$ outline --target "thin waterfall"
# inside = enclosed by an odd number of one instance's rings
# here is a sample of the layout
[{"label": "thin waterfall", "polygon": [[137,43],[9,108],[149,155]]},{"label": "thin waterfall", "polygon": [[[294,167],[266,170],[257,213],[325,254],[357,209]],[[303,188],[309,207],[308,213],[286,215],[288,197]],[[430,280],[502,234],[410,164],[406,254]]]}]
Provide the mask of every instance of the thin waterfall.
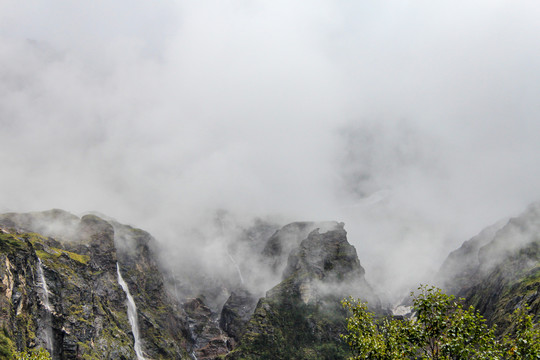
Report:
[{"label": "thin waterfall", "polygon": [[[226,252],[229,258],[234,265],[236,269],[242,285],[243,283],[244,285],[244,280],[239,266],[232,256],[229,252],[227,248],[226,247]],[[220,217],[218,220],[220,225],[221,231],[221,236],[225,236],[225,231],[223,221]]]},{"label": "thin waterfall", "polygon": [[177,278],[176,274],[173,275],[174,285],[175,297],[178,302],[180,301],[180,298],[178,293]]},{"label": "thin waterfall", "polygon": [[50,292],[48,288],[44,274],[43,267],[41,260],[38,257],[38,266],[37,270],[38,274],[38,284],[41,289],[40,296],[44,307],[46,311],[44,322],[44,333],[47,351],[51,354],[53,353],[52,328],[52,313],[53,309],[50,302]]},{"label": "thin waterfall", "polygon": [[48,312],[52,312],[52,309],[49,298],[50,292],[48,288],[44,274],[43,267],[41,259],[38,258],[38,273],[39,281],[38,279],[39,284],[42,289],[42,299],[44,306]]},{"label": "thin waterfall", "polygon": [[240,269],[239,266],[232,256],[227,249],[227,254],[230,259],[234,265],[236,269],[240,279],[242,285],[243,283],[244,285],[244,280]]},{"label": "thin waterfall", "polygon": [[134,339],[134,349],[138,360],[145,360],[142,351],[140,341],[136,306],[134,300],[129,291],[129,289],[120,272],[119,264],[117,263],[118,282],[124,291],[127,299],[128,317],[131,326]]}]

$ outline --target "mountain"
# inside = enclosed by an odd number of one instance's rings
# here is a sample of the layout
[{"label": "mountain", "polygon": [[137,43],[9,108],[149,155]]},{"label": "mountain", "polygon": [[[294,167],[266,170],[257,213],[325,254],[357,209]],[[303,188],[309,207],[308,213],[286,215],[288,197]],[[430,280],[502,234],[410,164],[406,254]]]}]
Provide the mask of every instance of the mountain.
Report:
[{"label": "mountain", "polygon": [[472,305],[482,313],[490,325],[497,324],[500,333],[507,332],[513,328],[508,317],[513,311],[526,305],[530,306],[530,313],[535,314],[537,322],[540,311],[540,203],[536,203],[529,206],[522,214],[507,221],[491,226],[450,254],[442,266],[438,276],[439,281],[446,290],[466,299],[467,305]]},{"label": "mountain", "polygon": [[[269,358],[313,359],[323,352],[329,358],[343,359],[348,350],[338,337],[344,330],[345,315],[339,300],[348,295],[362,296],[379,309],[380,302],[367,283],[355,249],[348,243],[343,224],[335,222],[313,222],[293,223],[271,231],[275,226],[259,222],[255,228],[245,232],[234,246],[252,249],[260,266],[253,276],[247,275],[246,281],[259,279],[258,273],[266,272],[277,284],[263,295],[244,284],[241,269],[227,250],[227,255],[236,265],[241,282],[231,280],[219,285],[211,281],[199,285],[200,294],[193,297],[180,297],[171,288],[168,271],[160,266],[160,259],[156,251],[159,245],[153,237],[143,230],[124,225],[104,216],[86,215],[80,218],[61,209],[24,214],[10,213],[0,215],[0,325],[4,331],[1,336],[6,351],[44,347],[57,359],[217,359],[226,355],[229,359],[260,358],[259,354],[268,354]],[[228,294],[220,305],[217,293]],[[179,283],[189,283],[191,279],[179,278]]]},{"label": "mountain", "polygon": [[[345,332],[346,313],[340,303],[343,298],[352,296],[368,302],[370,310],[383,317],[390,314],[367,281],[356,250],[348,241],[344,224],[336,222],[297,222],[282,226],[257,220],[251,228],[240,231],[212,254],[212,260],[223,259],[223,264],[210,276],[192,263],[174,270],[162,259],[161,244],[146,231],[122,224],[103,215],[91,214],[79,217],[62,210],[50,210],[45,212],[0,214],[0,357],[13,351],[44,347],[57,359],[194,359],[199,360],[222,359],[346,359],[351,353],[339,335]],[[533,204],[521,215],[488,228],[449,255],[439,271],[438,281],[450,292],[463,297],[483,313],[490,324],[498,324],[500,333],[512,330],[508,315],[514,310],[527,304],[538,319],[540,303],[540,204]]]},{"label": "mountain", "polygon": [[[326,232],[320,233],[318,228],[314,229],[290,253],[283,275],[283,280],[258,301],[254,314],[246,326],[238,347],[228,355],[225,359],[344,359],[350,355],[346,344],[341,341],[339,335],[345,332],[345,323],[346,313],[339,302],[348,295],[354,295],[368,301],[376,310],[380,310],[380,302],[364,277],[364,270],[361,266],[355,248],[348,243],[343,224],[333,223],[330,230],[326,222]],[[295,230],[299,233],[305,231],[306,223],[288,225],[270,238],[269,243],[273,247],[277,243],[276,238],[286,233],[289,238]]]},{"label": "mountain", "polygon": [[141,346],[147,357],[154,359],[174,359],[187,358],[186,350],[188,339],[183,311],[171,300],[164,288],[162,276],[156,265],[151,249],[152,237],[144,231],[89,215],[80,218],[60,210],[53,210],[48,212],[25,214],[3,214],[0,218],[0,325],[15,347],[21,350],[38,346],[44,347],[52,354],[54,359],[134,359],[136,355],[133,344],[136,331],[128,318],[127,292],[120,286],[120,276],[124,279],[136,305]]}]

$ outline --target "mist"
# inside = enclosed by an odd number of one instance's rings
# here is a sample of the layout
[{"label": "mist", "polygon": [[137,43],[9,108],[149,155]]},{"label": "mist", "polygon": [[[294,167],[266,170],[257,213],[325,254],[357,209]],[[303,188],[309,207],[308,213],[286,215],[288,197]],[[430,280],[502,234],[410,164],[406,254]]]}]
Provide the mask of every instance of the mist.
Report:
[{"label": "mist", "polygon": [[[59,208],[78,214],[95,210],[149,231],[172,253],[189,253],[211,269],[212,259],[223,255],[228,239],[258,217],[281,225],[294,221],[342,221],[366,271],[366,278],[386,292],[400,291],[435,272],[447,253],[495,221],[521,212],[530,203],[540,198],[539,88],[540,80],[540,9],[533,1],[419,2],[384,1],[379,3],[336,1],[210,2],[164,1],[152,4],[141,1],[93,2],[85,4],[35,0],[27,2],[5,0],[0,3],[0,211],[25,211]],[[215,212],[225,210],[235,221],[228,236],[215,222]]]}]

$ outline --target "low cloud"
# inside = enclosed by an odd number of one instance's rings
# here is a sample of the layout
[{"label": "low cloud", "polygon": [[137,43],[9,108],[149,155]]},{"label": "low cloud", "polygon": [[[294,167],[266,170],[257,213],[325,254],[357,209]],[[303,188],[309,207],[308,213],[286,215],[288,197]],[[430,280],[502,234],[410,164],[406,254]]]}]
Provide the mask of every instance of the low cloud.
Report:
[{"label": "low cloud", "polygon": [[197,245],[193,242],[219,242],[220,236],[209,235],[207,241],[190,235],[193,228],[213,227],[210,220],[217,209],[228,209],[241,225],[258,216],[277,218],[284,224],[296,220],[343,220],[370,279],[391,290],[413,282],[437,267],[448,251],[489,224],[522,210],[527,204],[539,198],[538,140],[540,107],[537,100],[540,71],[538,8],[529,2],[426,3],[408,4],[395,1],[373,4],[322,1],[310,2],[229,2],[191,3],[182,1],[136,2],[69,4],[59,1],[25,3],[7,0],[0,5],[0,151],[2,211],[24,211],[62,208],[79,214],[93,209],[150,231],[163,243],[181,253]]}]

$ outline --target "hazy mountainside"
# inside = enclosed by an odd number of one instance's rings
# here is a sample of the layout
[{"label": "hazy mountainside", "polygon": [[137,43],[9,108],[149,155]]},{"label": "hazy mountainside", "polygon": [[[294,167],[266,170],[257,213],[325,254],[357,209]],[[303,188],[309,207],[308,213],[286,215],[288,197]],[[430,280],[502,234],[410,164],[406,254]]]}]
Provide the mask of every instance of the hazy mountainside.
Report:
[{"label": "hazy mountainside", "polygon": [[[355,249],[348,241],[343,222],[299,222],[280,227],[259,221],[251,228],[240,231],[213,259],[223,258],[232,270],[213,278],[196,267],[185,273],[174,272],[162,263],[157,251],[161,245],[147,232],[117,222],[104,216],[86,215],[80,218],[59,209],[36,213],[0,215],[0,328],[0,346],[21,350],[44,346],[56,359],[314,359],[345,359],[350,351],[338,336],[345,331],[346,313],[339,303],[344,297],[353,296],[368,302],[371,310],[381,315],[389,314],[366,280]],[[515,308],[529,304],[534,315],[539,313],[540,265],[540,204],[534,204],[518,217],[486,229],[450,255],[441,268],[439,279],[449,291],[464,297],[487,317],[489,322],[499,324],[502,331],[509,329],[508,316]]]},{"label": "hazy mountainside", "polygon": [[[360,265],[355,249],[348,243],[343,225],[335,222],[314,223],[310,222],[292,223],[271,233],[272,225],[257,223],[257,233],[267,238],[258,238],[247,230],[233,246],[251,248],[258,264],[256,271],[248,272],[227,253],[236,266],[238,278],[216,287],[215,280],[199,284],[200,295],[192,297],[179,297],[164,280],[163,269],[158,267],[159,259],[154,251],[158,245],[147,232],[121,224],[104,216],[86,215],[81,218],[61,210],[22,214],[11,213],[0,215],[0,325],[14,350],[43,347],[50,351],[54,359],[213,359],[229,354],[230,358],[316,358],[322,353],[328,358],[343,358],[348,351],[338,337],[344,330],[345,313],[338,302],[347,295],[361,296],[379,309],[379,301],[364,278],[364,270]],[[249,281],[257,281],[265,271],[278,284],[262,297],[250,290]],[[211,297],[218,292],[228,295],[221,305],[216,306],[219,297]],[[190,283],[190,279],[175,275],[174,279],[180,283]]]},{"label": "hazy mountainside", "polygon": [[[227,355],[227,359],[316,359],[323,353],[330,359],[342,359],[349,351],[338,335],[344,332],[345,312],[339,303],[345,296],[354,295],[370,301],[376,309],[380,309],[379,300],[367,283],[355,249],[348,243],[343,225],[336,222],[299,222],[289,224],[276,231],[265,241],[264,245],[254,244],[256,251],[260,250],[256,271],[244,271],[245,281],[230,289],[230,295],[217,314],[206,306],[204,297],[193,300],[185,304],[186,312],[194,319],[193,332],[195,340],[193,352],[199,359],[212,359],[219,355]],[[261,297],[248,290],[249,279],[253,276],[250,272],[268,272],[278,276],[277,284]]]},{"label": "hazy mountainside", "polygon": [[536,315],[537,321],[540,310],[540,203],[535,203],[528,207],[525,212],[503,224],[498,224],[486,229],[477,236],[466,242],[458,249],[449,255],[443,265],[439,274],[439,280],[448,291],[465,298],[467,303],[476,307],[487,319],[490,324],[498,324],[500,332],[504,332],[513,326],[509,322],[509,315],[516,309],[526,305],[531,307],[530,312]]},{"label": "hazy mountainside", "polygon": [[[268,292],[265,297],[259,300],[253,316],[247,325],[238,348],[229,355],[226,359],[345,359],[349,353],[346,344],[340,341],[339,335],[345,331],[344,327],[346,314],[340,304],[341,299],[349,295],[354,295],[368,301],[376,310],[380,310],[380,302],[364,278],[364,270],[361,266],[354,248],[348,243],[343,224],[332,223],[332,229],[321,234],[318,229],[313,230],[289,255],[282,282]],[[304,230],[303,224],[295,224],[294,227],[300,231]],[[275,243],[275,237],[271,237],[270,244]],[[290,224],[287,232],[294,226]]]},{"label": "hazy mountainside", "polygon": [[7,214],[0,216],[0,274],[2,290],[0,294],[0,324],[19,350],[41,345],[50,351],[54,359],[98,358],[103,359],[134,359],[133,329],[129,321],[125,293],[119,284],[118,268],[122,274],[137,305],[141,341],[143,352],[153,359],[168,359],[181,358],[186,348],[186,334],[181,312],[170,299],[163,288],[163,280],[150,253],[149,244],[152,240],[149,234],[141,230],[106,221],[96,216],[88,215],[80,219],[62,211],[54,210],[48,212],[32,214]]}]

